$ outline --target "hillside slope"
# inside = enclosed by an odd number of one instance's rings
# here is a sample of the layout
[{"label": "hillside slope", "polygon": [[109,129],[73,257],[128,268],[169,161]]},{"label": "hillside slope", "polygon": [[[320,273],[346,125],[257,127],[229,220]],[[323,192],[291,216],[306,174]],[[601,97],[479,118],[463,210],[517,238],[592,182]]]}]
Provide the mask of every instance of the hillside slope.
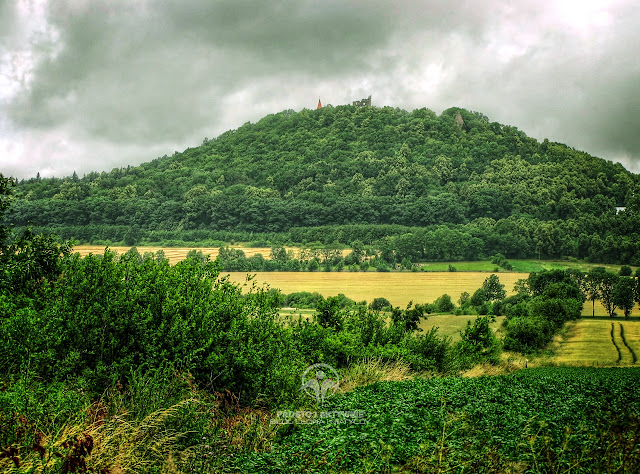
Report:
[{"label": "hillside slope", "polygon": [[482,114],[456,108],[448,109],[439,116],[425,108],[410,112],[391,108],[340,106],[316,110],[284,111],[223,134],[196,147],[137,166],[77,177],[27,180],[17,186],[12,223],[19,227],[31,222],[82,241],[160,241],[170,239],[198,241],[226,236],[254,238],[258,234],[300,241],[350,242],[356,238],[372,244],[389,235],[400,235],[441,228],[465,235],[447,235],[444,240],[461,239],[468,248],[458,251],[460,258],[473,258],[499,250],[509,257],[554,256],[570,255],[602,261],[640,261],[633,246],[638,242],[640,227],[631,212],[615,216],[615,206],[626,206],[630,212],[640,208],[639,178],[621,165],[600,159],[561,144],[535,140],[514,127],[491,122]]}]

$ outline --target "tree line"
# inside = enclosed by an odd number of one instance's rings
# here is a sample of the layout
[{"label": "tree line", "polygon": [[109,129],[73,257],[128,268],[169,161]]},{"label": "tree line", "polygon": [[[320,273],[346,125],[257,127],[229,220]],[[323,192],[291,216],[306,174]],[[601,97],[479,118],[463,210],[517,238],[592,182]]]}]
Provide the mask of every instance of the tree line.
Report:
[{"label": "tree line", "polygon": [[[637,176],[620,165],[545,139],[543,143],[529,137],[516,128],[492,122],[481,113],[449,108],[439,116],[426,108],[410,112],[391,108],[327,107],[317,110],[285,111],[204,141],[202,145],[134,167],[91,173],[83,177],[35,178],[21,181],[16,189],[10,223],[21,228],[31,223],[54,230],[67,238],[94,243],[110,241],[139,245],[144,242],[217,240],[222,235],[273,237],[272,243],[323,241],[347,243],[357,239],[371,245],[387,236],[397,237],[420,228],[425,234],[440,229],[461,233],[456,240],[460,248],[432,250],[443,246],[438,239],[411,251],[419,258],[452,260],[500,252],[509,258],[572,256],[603,262],[640,263],[640,190]],[[457,125],[455,116],[459,111],[465,124]],[[354,227],[360,234],[347,236]],[[627,210],[616,215],[616,206]]]}]

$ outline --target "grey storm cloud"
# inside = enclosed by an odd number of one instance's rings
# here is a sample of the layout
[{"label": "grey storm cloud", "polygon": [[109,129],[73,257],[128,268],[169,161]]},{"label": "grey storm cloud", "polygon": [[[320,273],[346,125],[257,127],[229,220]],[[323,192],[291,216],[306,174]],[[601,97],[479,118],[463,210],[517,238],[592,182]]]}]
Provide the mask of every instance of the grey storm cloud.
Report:
[{"label": "grey storm cloud", "polygon": [[239,0],[203,1],[0,0],[0,82],[9,91],[0,98],[0,168],[25,178],[41,171],[59,176],[139,163],[198,144],[201,140],[283,109],[312,108],[318,98],[336,105],[373,94],[375,104],[409,109],[427,107],[438,112],[453,105],[480,111],[496,121],[514,125],[538,139],[548,137],[605,158],[620,161],[635,170],[640,155],[638,74],[637,46],[640,42],[640,15],[633,1],[602,2],[569,0],[504,2],[499,0],[450,2],[442,0],[409,1],[345,0]]}]

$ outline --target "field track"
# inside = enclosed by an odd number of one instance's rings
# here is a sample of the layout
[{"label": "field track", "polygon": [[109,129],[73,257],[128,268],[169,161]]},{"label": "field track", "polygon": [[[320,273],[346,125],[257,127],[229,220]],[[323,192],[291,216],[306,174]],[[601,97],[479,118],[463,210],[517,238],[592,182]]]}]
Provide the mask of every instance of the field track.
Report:
[{"label": "field track", "polygon": [[585,317],[574,323],[570,323],[566,334],[557,338],[555,354],[550,360],[552,363],[561,365],[624,366],[632,366],[638,364],[637,356],[640,349],[640,320],[635,318],[630,320],[619,318],[594,318]]}]

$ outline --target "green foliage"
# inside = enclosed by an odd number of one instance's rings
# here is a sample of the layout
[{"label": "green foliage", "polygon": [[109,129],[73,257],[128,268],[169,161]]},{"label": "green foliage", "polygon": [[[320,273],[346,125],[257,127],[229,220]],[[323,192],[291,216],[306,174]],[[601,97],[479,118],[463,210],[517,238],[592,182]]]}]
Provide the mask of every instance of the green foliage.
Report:
[{"label": "green foliage", "polygon": [[9,229],[5,222],[7,212],[11,203],[12,195],[12,189],[16,183],[12,177],[7,178],[0,172],[0,254],[6,253],[6,240],[9,235]]},{"label": "green foliage", "polygon": [[450,313],[455,310],[455,306],[451,298],[448,294],[444,294],[438,297],[434,303],[435,311],[441,313]]},{"label": "green foliage", "polygon": [[505,326],[506,332],[503,343],[506,350],[516,351],[526,354],[536,352],[548,344],[553,339],[554,329],[552,323],[539,316],[515,316],[508,319]]},{"label": "green foliage", "polygon": [[316,292],[296,292],[284,296],[283,305],[287,307],[302,308],[317,308],[319,302],[323,300],[323,296]]},{"label": "green foliage", "polygon": [[513,268],[511,264],[501,253],[496,253],[491,259],[491,263],[498,265],[506,270],[512,270]]},{"label": "green foliage", "polygon": [[459,359],[462,359],[461,364],[462,367],[469,367],[480,362],[488,362],[496,365],[500,360],[501,348],[501,343],[494,333],[489,324],[489,318],[486,316],[476,318],[474,322],[468,321],[466,329],[461,334],[461,339],[456,345],[455,350]]},{"label": "green foliage", "polygon": [[637,284],[636,280],[633,278],[625,276],[620,276],[613,289],[613,303],[618,307],[623,310],[626,318],[629,318],[631,312],[635,305],[635,300]]},{"label": "green foliage", "polygon": [[477,308],[482,307],[487,301],[488,303],[488,296],[486,290],[483,288],[478,288],[474,293],[469,300],[471,304],[472,305]]},{"label": "green foliage", "polygon": [[[126,382],[133,368],[143,366],[151,368],[164,361],[192,371],[198,382],[213,389],[227,388],[247,400],[254,400],[263,393],[279,394],[292,379],[279,373],[296,362],[284,355],[292,343],[287,333],[276,319],[278,303],[277,295],[257,289],[244,296],[238,287],[220,277],[217,265],[195,255],[172,267],[163,259],[143,259],[139,254],[131,252],[118,258],[110,250],[101,256],[65,258],[61,276],[38,288],[37,298],[30,303],[13,302],[19,309],[3,318],[0,333],[14,344],[3,348],[2,363],[10,362],[12,372],[29,368],[48,380],[80,377],[87,381],[91,390],[99,391],[118,380]],[[26,338],[14,337],[26,327],[31,327]],[[4,305],[13,304],[5,295]]]},{"label": "green foliage", "polygon": [[492,301],[501,300],[506,297],[506,292],[504,288],[504,285],[500,283],[499,279],[496,274],[492,274],[488,277],[487,277],[483,283],[482,288],[484,290],[485,294],[486,301]]},{"label": "green foliage", "polygon": [[[138,245],[144,242],[176,243],[215,241],[264,241],[279,249],[286,241],[375,245],[389,265],[402,262],[471,260],[493,255],[497,265],[508,269],[508,258],[553,258],[565,256],[631,265],[640,263],[639,213],[615,213],[615,205],[626,205],[631,209],[638,191],[635,176],[618,164],[599,159],[557,143],[539,143],[514,127],[478,122],[478,126],[459,128],[450,114],[424,116],[424,112],[372,107],[365,110],[342,106],[317,110],[285,111],[225,133],[196,147],[137,166],[77,177],[33,179],[18,183],[10,223],[22,228],[30,223],[48,227],[42,231],[83,242],[121,242]],[[363,253],[356,251],[346,265],[358,264]],[[6,202],[8,181],[4,180],[0,194]],[[461,109],[463,115],[475,114]]]},{"label": "green foliage", "polygon": [[377,297],[370,303],[369,308],[374,311],[381,311],[386,310],[391,308],[391,304],[386,298],[382,297]]},{"label": "green foliage", "polygon": [[421,319],[426,317],[425,314],[425,306],[417,304],[414,307],[411,301],[407,306],[406,310],[402,310],[397,307],[393,308],[391,314],[391,318],[394,325],[406,332],[412,332],[417,330]]},{"label": "green foliage", "polygon": [[619,271],[619,275],[622,276],[631,276],[633,273],[633,271],[631,267],[627,265],[622,265]]},{"label": "green foliage", "polygon": [[321,423],[298,425],[281,437],[269,451],[247,453],[224,459],[229,470],[245,472],[283,471],[294,472],[441,472],[445,471],[484,472],[512,472],[515,465],[521,471],[558,472],[564,471],[591,472],[637,471],[640,467],[637,444],[633,441],[639,428],[640,404],[640,371],[636,369],[530,369],[505,376],[470,378],[434,378],[400,382],[379,382],[330,399],[323,409],[335,412],[360,410],[363,423]]},{"label": "green foliage", "polygon": [[616,305],[615,291],[616,285],[620,277],[614,273],[604,272],[599,275],[598,284],[599,282],[599,290],[602,303],[610,317],[614,317],[617,304]]},{"label": "green foliage", "polygon": [[551,341],[553,337],[566,322],[580,317],[586,297],[582,290],[585,280],[570,270],[554,270],[530,274],[526,282],[521,284],[523,290],[503,304],[499,309],[506,314],[504,345],[505,349],[526,353],[530,353],[538,351]]},{"label": "green foliage", "polygon": [[330,297],[325,300],[318,301],[316,319],[319,325],[325,328],[331,328],[339,332],[342,327],[343,321],[343,315],[341,311],[342,307],[341,299],[337,297]]}]

